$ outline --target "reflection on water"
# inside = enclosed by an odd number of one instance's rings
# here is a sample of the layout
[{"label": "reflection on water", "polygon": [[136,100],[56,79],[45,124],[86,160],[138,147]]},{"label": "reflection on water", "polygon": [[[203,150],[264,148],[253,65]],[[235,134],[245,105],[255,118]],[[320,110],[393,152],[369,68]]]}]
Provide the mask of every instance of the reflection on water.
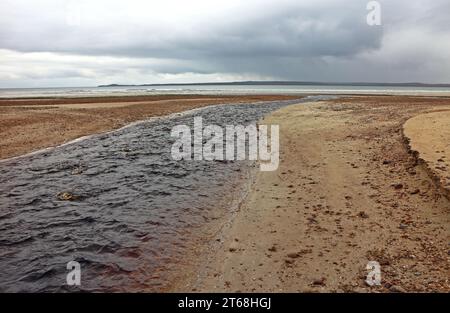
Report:
[{"label": "reflection on water", "polygon": [[[75,260],[80,262],[82,270],[81,291],[146,291],[163,290],[170,284],[169,273],[177,270],[175,265],[186,262],[185,257],[195,240],[205,240],[211,236],[202,226],[227,217],[231,212],[231,204],[239,200],[239,192],[252,164],[243,162],[173,161],[170,155],[170,149],[174,139],[170,137],[171,128],[177,124],[192,125],[193,116],[201,114],[206,124],[248,124],[281,107],[298,101],[277,101],[251,104],[209,107],[193,113],[143,123],[38,154],[0,163],[0,291],[60,291],[73,290],[65,286],[67,261]],[[61,200],[61,191],[74,196],[72,201]]]}]

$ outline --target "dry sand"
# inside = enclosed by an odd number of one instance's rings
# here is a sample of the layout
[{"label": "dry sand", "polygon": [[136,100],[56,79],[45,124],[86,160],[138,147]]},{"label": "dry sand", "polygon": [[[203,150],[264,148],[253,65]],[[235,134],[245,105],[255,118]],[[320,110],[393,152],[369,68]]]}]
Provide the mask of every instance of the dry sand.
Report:
[{"label": "dry sand", "polygon": [[[342,99],[331,102],[293,105],[276,112],[266,119],[263,123],[280,124],[280,168],[274,172],[259,172],[251,191],[238,212],[216,239],[217,246],[211,245],[203,251],[202,259],[191,277],[177,285],[174,291],[259,292],[375,292],[450,291],[449,241],[450,237],[450,203],[435,186],[427,170],[408,149],[401,127],[406,120],[421,113],[449,107],[450,99],[399,97],[362,97]],[[382,286],[370,287],[364,282],[367,274],[366,265],[370,260],[381,263]]]},{"label": "dry sand", "polygon": [[428,168],[437,183],[450,200],[450,111],[439,111],[436,112],[419,115],[407,121],[404,126],[404,134],[409,140],[411,150],[415,151]]},{"label": "dry sand", "polygon": [[269,95],[259,96],[201,96],[189,95],[183,96],[176,95],[172,96],[143,96],[109,97],[33,99],[0,99],[0,159],[8,158],[44,148],[57,145],[83,136],[115,129],[132,122],[145,119],[150,117],[166,115],[191,109],[216,104],[279,100],[298,98],[300,96],[273,96]]}]

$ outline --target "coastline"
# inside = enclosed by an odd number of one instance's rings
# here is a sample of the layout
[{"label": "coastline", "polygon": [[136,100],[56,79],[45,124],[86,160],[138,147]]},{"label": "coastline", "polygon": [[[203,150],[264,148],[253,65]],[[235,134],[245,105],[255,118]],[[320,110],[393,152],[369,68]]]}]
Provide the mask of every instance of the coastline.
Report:
[{"label": "coastline", "polygon": [[[408,149],[402,134],[402,126],[408,119],[423,113],[449,106],[448,100],[412,99],[398,97],[363,99],[346,98],[328,102],[294,105],[282,109],[267,117],[263,123],[280,124],[280,167],[277,172],[258,173],[251,190],[224,236],[219,248],[201,262],[194,277],[179,284],[173,291],[254,292],[444,292],[450,291],[448,258],[449,218],[450,202],[435,185],[427,170]],[[365,282],[367,263],[374,260],[381,264],[382,286],[369,288]]]}]

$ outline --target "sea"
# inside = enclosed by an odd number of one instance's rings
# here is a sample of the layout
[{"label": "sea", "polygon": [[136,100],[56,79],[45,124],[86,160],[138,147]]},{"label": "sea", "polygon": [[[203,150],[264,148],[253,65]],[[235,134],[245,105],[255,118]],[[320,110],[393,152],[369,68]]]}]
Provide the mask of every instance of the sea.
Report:
[{"label": "sea", "polygon": [[294,95],[301,94],[359,94],[363,95],[367,94],[394,95],[416,95],[437,96],[450,95],[450,87],[429,87],[425,86],[421,87],[401,86],[388,87],[384,86],[374,86],[306,85],[159,85],[157,86],[122,86],[100,87],[70,87],[48,88],[0,88],[0,98],[23,98],[46,97],[89,97],[96,96],[100,97],[109,96],[121,96],[185,94],[218,95],[236,95],[267,94],[290,94]]}]

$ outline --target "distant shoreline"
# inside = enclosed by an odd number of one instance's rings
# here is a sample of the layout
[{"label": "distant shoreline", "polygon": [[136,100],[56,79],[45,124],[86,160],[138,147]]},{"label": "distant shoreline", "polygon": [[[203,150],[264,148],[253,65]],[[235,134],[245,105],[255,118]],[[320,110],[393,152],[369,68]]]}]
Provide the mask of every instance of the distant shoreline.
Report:
[{"label": "distant shoreline", "polygon": [[435,84],[411,82],[409,83],[378,83],[356,82],[346,82],[342,83],[330,82],[313,82],[291,81],[239,81],[237,82],[216,82],[194,83],[171,83],[163,84],[159,83],[143,84],[112,84],[98,85],[97,87],[103,88],[108,87],[137,87],[160,86],[240,86],[238,85],[245,86],[346,86],[365,87],[363,86],[372,87],[423,87],[446,88],[450,88],[450,84]]},{"label": "distant shoreline", "polygon": [[140,86],[132,85],[128,86],[110,85],[107,87],[77,87],[41,88],[0,89],[0,99],[5,100],[28,100],[73,99],[96,98],[94,99],[107,98],[126,98],[168,96],[174,97],[175,96],[184,97],[188,96],[201,97],[211,97],[272,95],[280,96],[285,95],[295,96],[314,95],[368,96],[399,96],[403,95],[412,96],[439,97],[450,97],[450,87],[446,87],[434,85],[421,85],[416,87],[409,85],[385,87],[375,86],[328,86],[324,85],[320,86],[270,85],[206,85],[193,85],[145,85]]}]

